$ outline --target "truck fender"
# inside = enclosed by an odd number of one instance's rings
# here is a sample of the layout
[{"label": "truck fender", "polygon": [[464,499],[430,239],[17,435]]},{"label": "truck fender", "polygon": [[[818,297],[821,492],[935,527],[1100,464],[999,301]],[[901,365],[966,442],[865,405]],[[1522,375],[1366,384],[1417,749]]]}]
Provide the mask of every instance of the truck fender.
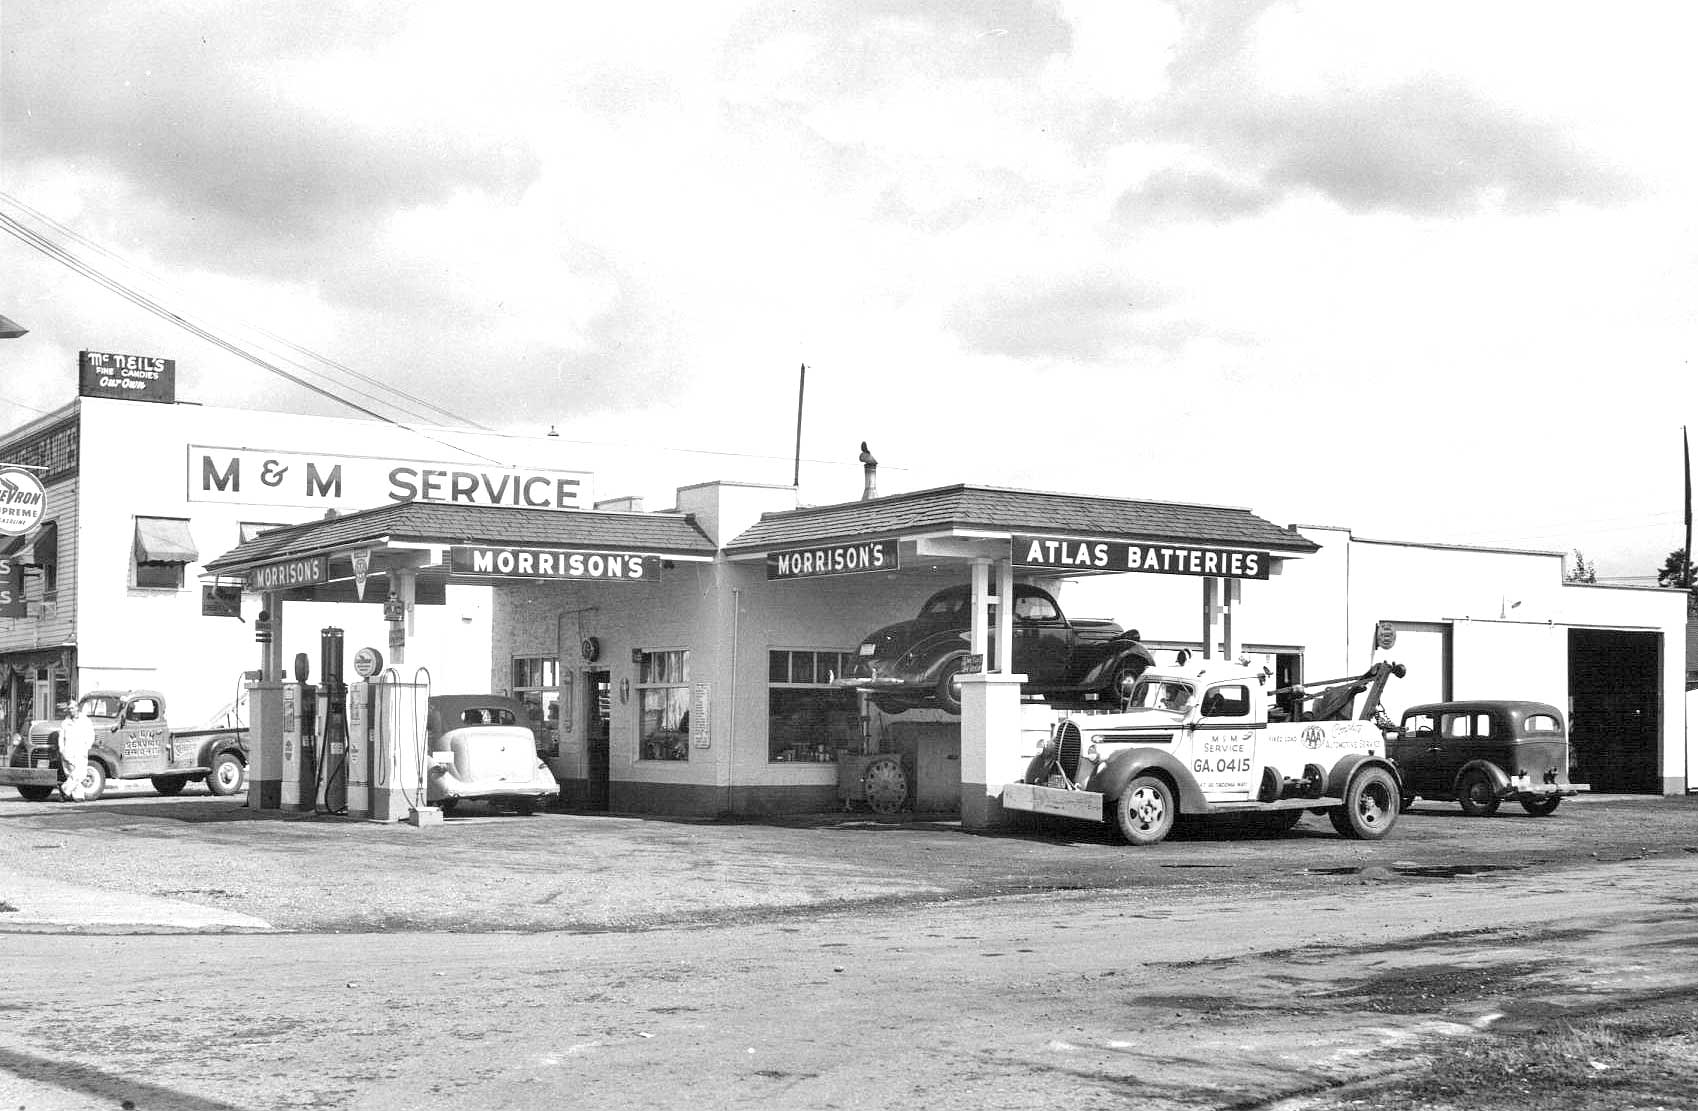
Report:
[{"label": "truck fender", "polygon": [[1464,776],[1476,771],[1480,772],[1487,776],[1493,787],[1494,792],[1501,795],[1509,790],[1510,786],[1509,776],[1497,765],[1484,759],[1475,759],[1460,767],[1450,789],[1461,798],[1458,788]]},{"label": "truck fender", "polygon": [[1182,813],[1206,813],[1210,808],[1202,791],[1191,773],[1170,752],[1153,748],[1132,748],[1114,754],[1092,779],[1091,788],[1110,800],[1117,799],[1133,778],[1147,771],[1159,771],[1175,785]]},{"label": "truck fender", "polygon": [[1350,782],[1360,769],[1371,766],[1382,767],[1391,774],[1401,794],[1403,779],[1395,763],[1387,758],[1368,754],[1351,754],[1340,758],[1334,765],[1327,777],[1326,796],[1342,798]]}]

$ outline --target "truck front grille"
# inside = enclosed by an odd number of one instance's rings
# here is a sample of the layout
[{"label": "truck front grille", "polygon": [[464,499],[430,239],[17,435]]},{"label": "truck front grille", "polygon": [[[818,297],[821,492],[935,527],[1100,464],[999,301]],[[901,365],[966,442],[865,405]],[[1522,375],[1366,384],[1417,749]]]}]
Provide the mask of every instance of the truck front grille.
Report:
[{"label": "truck front grille", "polygon": [[1057,762],[1070,781],[1076,779],[1081,755],[1082,739],[1079,727],[1070,720],[1065,720],[1057,725],[1055,734]]}]

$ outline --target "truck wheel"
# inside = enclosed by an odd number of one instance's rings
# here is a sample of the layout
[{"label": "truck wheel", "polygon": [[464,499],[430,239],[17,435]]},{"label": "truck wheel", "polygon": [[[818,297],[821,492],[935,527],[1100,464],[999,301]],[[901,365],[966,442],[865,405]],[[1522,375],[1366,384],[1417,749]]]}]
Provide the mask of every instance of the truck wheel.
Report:
[{"label": "truck wheel", "polygon": [[1368,767],[1355,775],[1346,788],[1343,805],[1329,811],[1329,818],[1337,833],[1354,839],[1378,840],[1387,834],[1397,818],[1401,799],[1397,783],[1391,773],[1382,767]]},{"label": "truck wheel", "polygon": [[965,657],[958,657],[945,664],[936,685],[935,696],[938,706],[947,713],[958,716],[962,710],[960,688],[958,678],[966,662]]},{"label": "truck wheel", "polygon": [[1117,828],[1127,842],[1137,846],[1152,845],[1164,839],[1172,829],[1177,810],[1172,789],[1163,779],[1152,775],[1138,775],[1130,781],[1113,804]]},{"label": "truck wheel", "polygon": [[[86,767],[80,788],[82,795],[81,801],[96,801],[103,796],[107,781],[107,775],[103,765],[91,761]],[[62,794],[70,785],[66,783],[61,785]]]},{"label": "truck wheel", "polygon": [[53,793],[54,787],[40,785],[20,785],[16,788],[19,796],[28,801],[36,802],[45,801]]},{"label": "truck wheel", "polygon": [[223,797],[235,794],[241,786],[245,766],[238,755],[232,752],[224,752],[215,757],[206,779],[208,787],[212,794]]},{"label": "truck wheel", "polygon": [[1498,811],[1499,803],[1491,778],[1484,772],[1476,769],[1465,773],[1458,781],[1456,791],[1459,804],[1466,815],[1473,817],[1490,817]]},{"label": "truck wheel", "polygon": [[174,796],[181,792],[187,783],[187,776],[152,776],[151,782],[156,792],[162,796]]},{"label": "truck wheel", "polygon": [[1561,796],[1556,795],[1535,799],[1525,797],[1520,800],[1520,804],[1527,813],[1536,817],[1548,816],[1556,810],[1561,801]]}]

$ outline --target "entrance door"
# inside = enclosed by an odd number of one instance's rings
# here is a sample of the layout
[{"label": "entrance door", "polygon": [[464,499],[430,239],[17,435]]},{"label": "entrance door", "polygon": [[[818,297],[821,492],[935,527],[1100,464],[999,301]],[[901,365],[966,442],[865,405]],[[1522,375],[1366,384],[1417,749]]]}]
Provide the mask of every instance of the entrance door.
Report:
[{"label": "entrance door", "polygon": [[587,788],[586,807],[591,810],[604,811],[610,806],[610,758],[611,684],[609,671],[586,671],[586,742]]}]

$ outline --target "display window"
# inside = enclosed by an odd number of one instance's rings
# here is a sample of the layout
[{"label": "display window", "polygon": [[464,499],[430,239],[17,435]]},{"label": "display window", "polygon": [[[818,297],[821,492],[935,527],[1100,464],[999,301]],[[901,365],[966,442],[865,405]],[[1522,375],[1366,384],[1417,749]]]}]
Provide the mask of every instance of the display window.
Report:
[{"label": "display window", "polygon": [[639,650],[637,692],[639,719],[638,753],[641,760],[684,761],[689,760],[689,651],[685,649]]},{"label": "display window", "polygon": [[514,657],[512,664],[512,694],[526,705],[529,716],[527,724],[535,734],[539,756],[552,757],[559,755],[560,715],[561,711],[558,658],[554,656]]},{"label": "display window", "polygon": [[769,760],[773,762],[835,762],[839,749],[858,747],[862,730],[856,692],[831,685],[834,678],[845,675],[856,659],[854,652],[840,649],[773,649],[769,651]]}]

